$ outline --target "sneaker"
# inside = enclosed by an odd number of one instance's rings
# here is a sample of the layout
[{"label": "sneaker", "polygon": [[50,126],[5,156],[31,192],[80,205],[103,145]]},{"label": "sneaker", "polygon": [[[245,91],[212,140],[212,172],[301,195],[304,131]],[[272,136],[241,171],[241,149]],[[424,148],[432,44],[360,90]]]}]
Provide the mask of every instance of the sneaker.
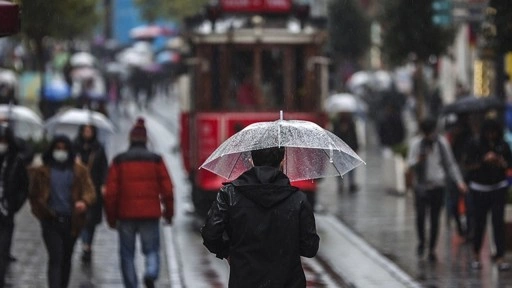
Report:
[{"label": "sneaker", "polygon": [[154,282],[154,280],[148,277],[145,277],[144,279],[144,283],[146,288],[153,288],[155,287]]},{"label": "sneaker", "polygon": [[473,260],[470,265],[473,270],[480,270],[482,266],[480,261],[477,260]]}]

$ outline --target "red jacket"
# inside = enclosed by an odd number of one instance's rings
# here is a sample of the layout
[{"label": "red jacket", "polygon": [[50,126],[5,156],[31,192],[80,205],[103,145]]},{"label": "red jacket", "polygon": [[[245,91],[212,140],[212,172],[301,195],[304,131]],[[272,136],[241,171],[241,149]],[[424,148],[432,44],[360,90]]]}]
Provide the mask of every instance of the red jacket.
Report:
[{"label": "red jacket", "polygon": [[[132,146],[129,150],[116,156],[113,161],[109,170],[104,198],[105,210],[108,222],[111,227],[115,227],[117,220],[159,219],[162,216],[170,221],[174,213],[173,189],[171,180],[161,156],[151,152],[142,146]],[[162,211],[161,204],[163,204],[164,211]]]}]

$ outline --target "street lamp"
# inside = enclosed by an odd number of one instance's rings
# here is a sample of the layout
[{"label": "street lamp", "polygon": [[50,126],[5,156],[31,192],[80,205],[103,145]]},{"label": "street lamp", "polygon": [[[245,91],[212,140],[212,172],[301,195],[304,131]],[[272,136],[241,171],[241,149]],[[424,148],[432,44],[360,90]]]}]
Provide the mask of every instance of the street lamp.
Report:
[{"label": "street lamp", "polygon": [[0,37],[9,36],[18,33],[20,29],[20,10],[18,5],[10,2],[0,0]]}]

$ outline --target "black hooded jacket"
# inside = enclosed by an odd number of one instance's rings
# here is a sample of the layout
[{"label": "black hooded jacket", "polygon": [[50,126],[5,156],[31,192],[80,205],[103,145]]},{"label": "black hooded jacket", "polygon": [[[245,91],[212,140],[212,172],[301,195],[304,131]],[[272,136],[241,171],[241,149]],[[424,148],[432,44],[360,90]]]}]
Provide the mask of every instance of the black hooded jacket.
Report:
[{"label": "black hooded jacket", "polygon": [[[4,166],[4,160],[6,160],[6,166],[0,169],[0,173],[3,177],[2,182],[4,186],[4,196],[7,201],[9,217],[13,217],[15,213],[19,211],[27,199],[28,193],[28,183],[29,181],[27,171],[24,164],[22,156],[20,154],[20,150],[13,132],[8,128],[2,127],[0,133],[7,141],[9,147],[7,153],[0,155],[0,165]],[[5,169],[2,174],[2,169]]]},{"label": "black hooded jacket", "polygon": [[316,232],[316,228],[314,216],[312,209],[304,194],[295,187],[291,186],[288,177],[279,170],[275,168],[264,166],[257,166],[247,171],[231,183],[227,183],[221,189],[208,214],[205,226],[200,230],[206,247],[220,258],[229,258],[230,264],[230,271],[229,288],[259,288],[271,288],[306,287],[305,277],[301,264],[300,256],[315,257],[319,247],[319,237]]}]

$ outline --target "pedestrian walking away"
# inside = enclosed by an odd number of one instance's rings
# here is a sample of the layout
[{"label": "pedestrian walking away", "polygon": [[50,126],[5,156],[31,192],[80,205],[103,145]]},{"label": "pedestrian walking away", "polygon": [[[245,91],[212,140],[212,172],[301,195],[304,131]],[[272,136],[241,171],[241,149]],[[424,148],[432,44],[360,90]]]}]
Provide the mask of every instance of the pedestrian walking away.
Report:
[{"label": "pedestrian walking away", "polygon": [[286,148],[273,147],[251,151],[252,162],[254,166],[232,181],[225,184],[221,189],[209,212],[201,233],[205,246],[220,259],[226,259],[230,265],[229,288],[255,287],[307,287],[300,257],[315,257],[319,247],[319,237],[316,232],[315,218],[311,207],[304,193],[290,185],[290,179],[281,171]]},{"label": "pedestrian walking away", "polygon": [[28,177],[23,160],[22,156],[16,144],[15,138],[11,129],[5,122],[0,125],[0,288],[4,288],[5,275],[12,256],[10,255],[12,240],[14,229],[14,219],[15,215],[20,209],[26,200],[28,193]]},{"label": "pedestrian walking away", "polygon": [[506,243],[505,242],[505,205],[507,201],[508,189],[508,184],[506,170],[512,167],[512,155],[509,146],[503,139],[503,129],[501,124],[495,119],[486,119],[482,124],[479,137],[469,144],[465,166],[468,171],[468,180],[470,191],[470,195],[473,204],[475,225],[473,241],[473,259],[471,265],[472,269],[481,269],[480,253],[486,228],[487,216],[490,211],[492,218],[492,222],[493,235],[496,252],[493,258],[499,270],[510,270],[510,264],[504,261]]},{"label": "pedestrian walking away", "polygon": [[136,238],[139,234],[145,261],[144,283],[146,287],[154,287],[159,274],[160,262],[160,236],[159,219],[163,216],[168,224],[171,224],[174,213],[173,187],[165,164],[161,156],[147,150],[147,133],[143,118],[139,118],[130,132],[130,146],[128,150],[116,156],[111,164],[108,173],[104,198],[105,210],[109,227],[117,229],[119,237],[120,257],[120,264],[124,285],[128,288],[138,288],[138,281],[134,261],[135,254]]},{"label": "pedestrian walking away", "polygon": [[425,248],[425,220],[427,211],[430,211],[430,236],[428,244],[428,257],[429,261],[435,262],[437,257],[435,252],[439,227],[439,218],[443,202],[445,195],[446,181],[449,176],[456,183],[459,190],[463,193],[467,193],[467,187],[462,177],[461,173],[452,153],[449,145],[444,136],[438,134],[436,130],[437,121],[433,118],[427,118],[420,123],[421,135],[411,139],[407,162],[414,176],[414,189],[416,216],[416,225],[418,241],[417,254],[420,259],[423,257]]},{"label": "pedestrian walking away", "polygon": [[[351,113],[347,112],[343,112],[338,114],[337,120],[333,123],[333,133],[337,136],[341,138],[346,144],[356,152],[359,150],[359,145],[358,136],[356,132],[356,128],[354,120]],[[349,186],[349,191],[353,193],[358,191],[358,186],[356,180],[355,169],[348,172],[347,174]],[[343,191],[343,178],[339,177],[338,180],[338,191],[341,192]]]},{"label": "pedestrian walking away", "polygon": [[67,136],[56,135],[48,148],[44,153],[42,159],[44,164],[31,170],[31,180],[29,188],[29,198],[32,212],[41,224],[43,240],[48,254],[48,262],[47,279],[49,288],[63,288],[68,287],[71,271],[73,249],[76,241],[85,223],[87,209],[93,205],[96,198],[93,185],[86,167],[76,162],[71,141]]},{"label": "pedestrian walking away", "polygon": [[74,143],[75,149],[77,153],[77,161],[83,164],[87,167],[96,193],[96,202],[88,209],[87,213],[85,226],[81,233],[82,249],[81,261],[85,264],[90,264],[92,255],[92,247],[96,226],[102,221],[103,205],[103,199],[102,192],[103,186],[108,170],[108,161],[103,147],[97,139],[97,130],[95,126],[91,125],[80,126],[78,135]]}]

